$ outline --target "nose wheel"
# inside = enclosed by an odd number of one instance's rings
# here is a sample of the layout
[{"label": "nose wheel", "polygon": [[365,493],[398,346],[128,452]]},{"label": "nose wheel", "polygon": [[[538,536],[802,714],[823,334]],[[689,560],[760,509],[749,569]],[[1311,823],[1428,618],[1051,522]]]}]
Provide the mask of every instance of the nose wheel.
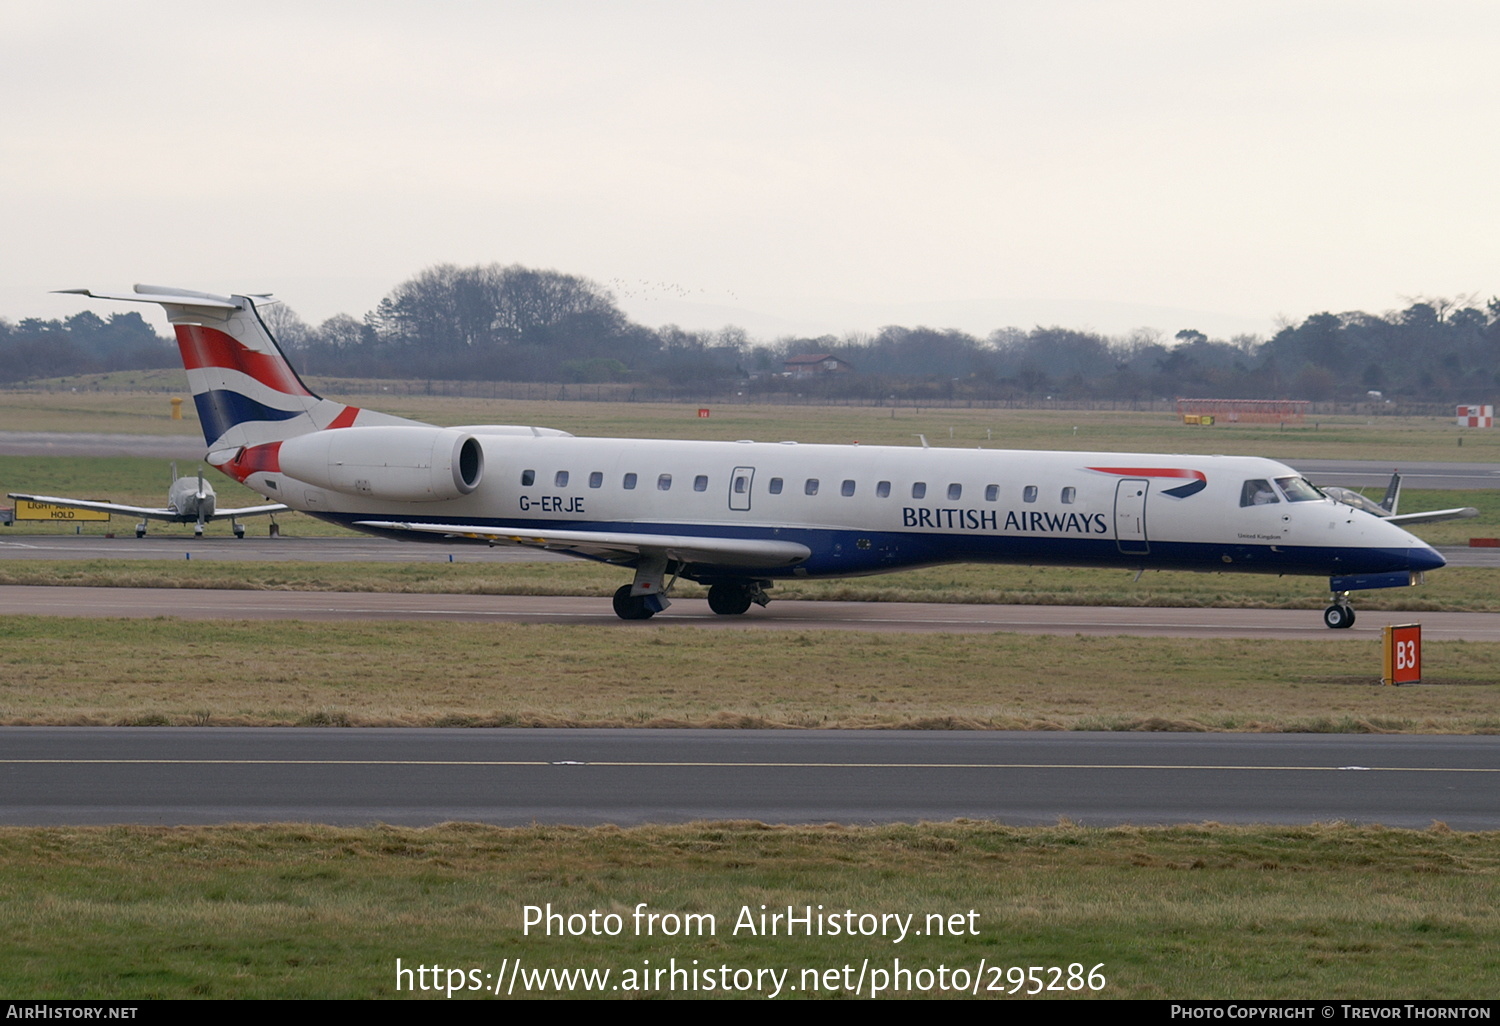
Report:
[{"label": "nose wheel", "polygon": [[1325,609],[1323,617],[1326,626],[1331,629],[1345,629],[1353,626],[1356,618],[1354,609],[1348,602],[1347,595],[1342,595],[1335,598],[1335,602]]}]

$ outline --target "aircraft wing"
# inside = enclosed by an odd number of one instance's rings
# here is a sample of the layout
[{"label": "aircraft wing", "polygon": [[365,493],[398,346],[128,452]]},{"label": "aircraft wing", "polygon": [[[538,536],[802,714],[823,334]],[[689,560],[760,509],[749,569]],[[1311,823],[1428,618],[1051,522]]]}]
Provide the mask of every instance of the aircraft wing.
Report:
[{"label": "aircraft wing", "polygon": [[106,502],[40,495],[16,493],[8,493],[9,498],[45,504],[117,514],[164,519],[180,519],[180,514],[170,509],[141,507]]},{"label": "aircraft wing", "polygon": [[286,504],[265,504],[256,506],[239,508],[217,508],[211,517],[204,518],[208,520],[213,520],[229,518],[240,518],[252,516],[278,513],[291,509]]},{"label": "aircraft wing", "polygon": [[1383,518],[1386,522],[1404,525],[1439,522],[1451,520],[1478,517],[1479,511],[1473,507],[1465,507],[1408,514],[1394,515]]},{"label": "aircraft wing", "polygon": [[811,555],[809,547],[795,542],[737,538],[669,535],[641,533],[552,530],[528,531],[467,525],[431,524],[379,521],[359,521],[356,526],[462,537],[488,541],[492,544],[510,544],[578,554],[596,558],[611,559],[660,554],[681,562],[712,563],[744,567],[784,567],[800,563]]},{"label": "aircraft wing", "polygon": [[[177,521],[192,520],[193,516],[166,508],[141,507],[115,503],[50,496],[15,493],[8,493],[9,498],[66,507],[147,518]],[[269,504],[237,509],[219,509],[211,516],[204,516],[205,522],[220,519],[277,513],[290,509],[283,504]]]}]

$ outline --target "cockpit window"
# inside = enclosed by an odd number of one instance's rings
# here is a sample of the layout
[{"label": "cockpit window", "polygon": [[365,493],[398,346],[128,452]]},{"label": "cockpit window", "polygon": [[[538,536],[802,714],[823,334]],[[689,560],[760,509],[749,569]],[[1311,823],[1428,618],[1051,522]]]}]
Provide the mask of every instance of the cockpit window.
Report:
[{"label": "cockpit window", "polygon": [[1242,489],[1241,502],[1242,507],[1257,505],[1275,504],[1280,501],[1269,481],[1262,479],[1254,479],[1245,481]]},{"label": "cockpit window", "polygon": [[1323,494],[1314,486],[1301,477],[1287,477],[1276,479],[1276,483],[1280,486],[1288,501],[1293,502],[1315,501],[1324,498]]}]

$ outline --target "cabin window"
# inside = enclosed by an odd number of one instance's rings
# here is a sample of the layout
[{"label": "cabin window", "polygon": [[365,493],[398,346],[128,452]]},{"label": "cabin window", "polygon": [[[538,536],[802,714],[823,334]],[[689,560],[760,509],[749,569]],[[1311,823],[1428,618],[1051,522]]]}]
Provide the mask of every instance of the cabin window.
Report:
[{"label": "cabin window", "polygon": [[925,482],[917,482],[912,485],[911,496],[914,499],[921,499],[925,498],[926,490],[926,486]]},{"label": "cabin window", "polygon": [[660,474],[657,483],[658,490],[665,491],[669,491],[672,484],[672,474]]},{"label": "cabin window", "polygon": [[555,487],[562,488],[567,486],[569,479],[569,471],[557,471],[555,475]]},{"label": "cabin window", "polygon": [[891,483],[888,481],[879,481],[876,487],[876,495],[880,498],[889,498],[891,490]]},{"label": "cabin window", "polygon": [[695,492],[703,492],[707,490],[708,484],[708,477],[704,474],[695,476],[693,487]]},{"label": "cabin window", "polygon": [[1064,504],[1074,504],[1076,496],[1076,488],[1070,486],[1062,489],[1061,494],[1061,502]]},{"label": "cabin window", "polygon": [[1280,501],[1269,481],[1262,479],[1253,479],[1244,482],[1240,503],[1241,507],[1275,504]]},{"label": "cabin window", "polygon": [[636,473],[626,473],[623,478],[622,485],[625,490],[631,490],[636,489],[638,478]]},{"label": "cabin window", "polygon": [[745,494],[748,488],[748,478],[744,475],[738,475],[734,478],[733,487],[734,494]]},{"label": "cabin window", "polygon": [[1301,477],[1276,478],[1276,483],[1280,486],[1288,501],[1293,502],[1314,501],[1324,498],[1323,494],[1314,486]]},{"label": "cabin window", "polygon": [[603,477],[602,472],[596,471],[590,473],[588,487],[596,489],[602,487]]},{"label": "cabin window", "polygon": [[999,488],[998,484],[988,484],[985,490],[985,500],[989,502],[996,502],[998,499],[998,494]]},{"label": "cabin window", "polygon": [[813,496],[817,494],[819,489],[819,480],[814,478],[810,478],[805,481],[804,491],[806,495]]},{"label": "cabin window", "polygon": [[778,477],[774,477],[769,480],[768,488],[769,494],[781,494],[783,489],[783,479]]},{"label": "cabin window", "polygon": [[533,485],[535,481],[535,470],[529,469],[522,471],[521,480],[522,487],[529,487]]},{"label": "cabin window", "polygon": [[845,497],[851,497],[855,495],[855,480],[843,480],[841,487],[841,494]]},{"label": "cabin window", "polygon": [[959,500],[962,494],[962,485],[959,483],[951,483],[948,487],[947,496],[950,501]]},{"label": "cabin window", "polygon": [[1038,487],[1034,485],[1030,485],[1024,487],[1023,494],[1023,501],[1027,503],[1033,503],[1037,500],[1038,494]]}]

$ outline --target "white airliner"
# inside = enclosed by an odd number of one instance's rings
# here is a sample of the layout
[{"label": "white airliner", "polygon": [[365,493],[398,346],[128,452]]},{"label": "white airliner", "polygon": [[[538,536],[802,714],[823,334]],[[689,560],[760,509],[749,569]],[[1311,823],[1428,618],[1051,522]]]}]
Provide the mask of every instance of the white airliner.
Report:
[{"label": "white airliner", "polygon": [[194,523],[194,534],[201,537],[206,524],[216,519],[230,519],[234,537],[243,538],[245,529],[238,519],[286,511],[289,507],[281,503],[226,509],[217,509],[217,496],[211,484],[205,481],[200,468],[197,479],[178,477],[175,462],[172,466],[172,478],[166,507],[143,507],[89,500],[18,493],[8,493],[9,498],[59,506],[142,517],[135,530],[137,538],[146,536],[149,520],[155,519],[178,523]]},{"label": "white airliner", "polygon": [[279,350],[257,309],[273,301],[266,295],[228,296],[141,285],[128,294],[67,290],[96,298],[159,303],[173,324],[208,446],[207,462],[265,496],[325,520],[374,534],[412,538],[459,538],[553,550],[633,569],[634,578],[614,595],[614,610],[623,619],[646,619],[663,609],[678,577],[705,583],[714,613],[743,614],[777,579],[857,576],[946,563],[972,562],[1328,576],[1333,599],[1323,615],[1329,628],[1352,626],[1351,590],[1411,585],[1446,561],[1436,551],[1395,524],[1328,498],[1281,462],[1247,457],[588,438],[527,426],[438,427],[324,400],[305,387]]}]

